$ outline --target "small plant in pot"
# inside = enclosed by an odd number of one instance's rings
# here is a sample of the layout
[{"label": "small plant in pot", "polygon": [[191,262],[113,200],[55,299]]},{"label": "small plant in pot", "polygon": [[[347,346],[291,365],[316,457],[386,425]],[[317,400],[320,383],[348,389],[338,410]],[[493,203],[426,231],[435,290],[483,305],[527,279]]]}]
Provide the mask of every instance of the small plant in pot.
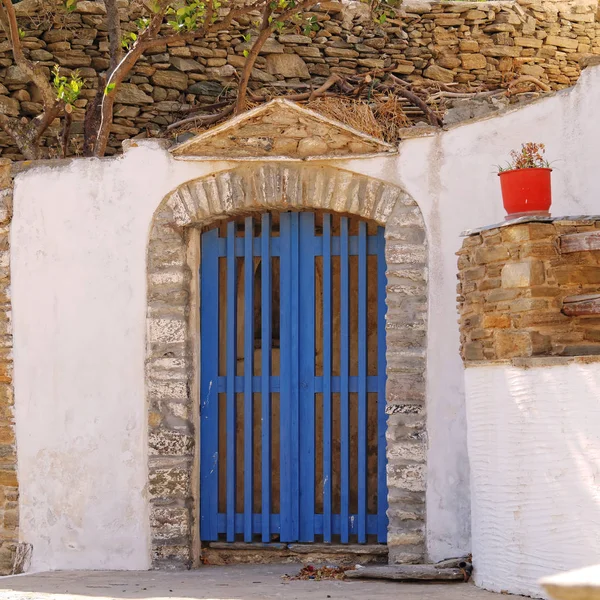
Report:
[{"label": "small plant in pot", "polygon": [[511,161],[504,167],[499,167],[499,173],[504,207],[510,219],[521,216],[538,215],[544,216],[548,215],[551,204],[551,171],[550,164],[545,158],[545,144],[535,143],[523,143],[520,151],[511,151]]}]

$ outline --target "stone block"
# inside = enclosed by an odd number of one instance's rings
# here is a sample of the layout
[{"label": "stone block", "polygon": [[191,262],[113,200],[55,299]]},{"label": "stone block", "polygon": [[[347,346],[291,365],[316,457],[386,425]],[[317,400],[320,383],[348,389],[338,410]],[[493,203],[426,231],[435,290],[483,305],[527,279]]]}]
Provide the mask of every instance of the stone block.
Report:
[{"label": "stone block", "polygon": [[185,73],[172,70],[157,70],[151,78],[152,84],[167,88],[171,88],[182,91],[186,90],[188,86],[188,77]]},{"label": "stone block", "polygon": [[487,61],[486,57],[482,54],[476,53],[469,53],[465,54],[461,54],[460,57],[462,65],[462,68],[468,70],[485,69],[487,65]]},{"label": "stone block", "polygon": [[508,260],[510,256],[507,248],[501,245],[478,248],[475,252],[475,262],[478,264],[484,264]]},{"label": "stone block", "polygon": [[190,435],[182,432],[163,429],[149,432],[149,450],[151,455],[170,456],[189,456],[193,455],[194,449],[194,438]]},{"label": "stone block", "polygon": [[543,263],[538,260],[530,260],[526,261],[506,264],[502,269],[502,288],[526,288],[538,285],[543,284],[545,280],[545,272]]},{"label": "stone block", "polygon": [[485,329],[503,329],[510,328],[511,324],[511,319],[509,315],[503,314],[492,314],[490,315],[484,315],[483,320],[482,327]]},{"label": "stone block", "polygon": [[577,50],[579,43],[577,39],[559,36],[549,35],[544,41],[545,44],[555,46],[562,48]]},{"label": "stone block", "polygon": [[526,47],[533,48],[541,48],[543,44],[543,40],[537,38],[531,37],[515,37],[514,40],[516,46]]},{"label": "stone block", "polygon": [[285,77],[305,79],[310,79],[310,74],[306,64],[302,58],[295,54],[269,54],[266,59],[266,68],[267,72],[273,75],[281,75]]},{"label": "stone block", "polygon": [[424,72],[424,76],[431,79],[445,83],[451,83],[454,81],[455,73],[452,71],[439,66],[434,64],[428,67]]},{"label": "stone block", "polygon": [[504,359],[520,357],[528,357],[532,355],[533,350],[531,337],[529,332],[525,332],[505,330],[499,330],[494,333],[494,345],[496,352],[497,359]]},{"label": "stone block", "polygon": [[154,103],[154,99],[138,88],[135,84],[127,83],[123,83],[118,86],[115,100],[117,103],[130,105],[149,104]]},{"label": "stone block", "polygon": [[190,494],[190,473],[188,469],[183,467],[173,467],[171,468],[151,468],[149,476],[149,493],[152,498],[175,498],[186,499]]}]

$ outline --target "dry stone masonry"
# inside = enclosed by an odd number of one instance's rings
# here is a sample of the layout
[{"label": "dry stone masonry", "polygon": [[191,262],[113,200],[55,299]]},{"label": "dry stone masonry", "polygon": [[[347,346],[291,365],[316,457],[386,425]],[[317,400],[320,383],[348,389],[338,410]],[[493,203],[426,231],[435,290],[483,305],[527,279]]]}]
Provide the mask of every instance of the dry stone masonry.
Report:
[{"label": "dry stone masonry", "polygon": [[4,575],[15,572],[18,555],[18,491],[16,446],[14,426],[12,335],[10,293],[9,231],[12,214],[12,178],[10,172],[10,161],[1,161],[0,166],[0,423],[0,574]]},{"label": "dry stone masonry", "polygon": [[196,433],[193,415],[198,413],[198,398],[195,392],[194,358],[199,344],[191,284],[198,257],[193,251],[195,230],[222,219],[254,211],[318,209],[357,215],[386,225],[387,295],[387,373],[389,527],[388,540],[390,562],[416,562],[424,559],[425,477],[425,367],[427,310],[426,251],[424,224],[418,206],[402,190],[380,181],[331,167],[304,163],[253,163],[187,183],[167,197],[155,214],[148,250],[147,388],[149,409],[149,462],[152,550],[153,566],[158,567],[188,566],[194,562],[194,531],[198,465],[195,456]]},{"label": "dry stone masonry", "polygon": [[[597,1],[572,2],[549,0],[518,0],[514,2],[405,2],[397,15],[383,26],[375,25],[366,4],[358,2],[343,4],[327,0],[316,6],[311,13],[321,26],[312,39],[293,30],[285,30],[265,44],[254,68],[250,87],[258,94],[278,95],[319,86],[332,73],[348,75],[396,65],[394,73],[410,81],[425,77],[442,83],[472,83],[498,87],[516,74],[534,76],[555,89],[575,84],[580,72],[580,61],[590,55],[600,54],[600,24],[596,21]],[[216,102],[232,92],[248,46],[241,36],[248,31],[249,21],[240,21],[232,30],[195,43],[154,48],[141,58],[119,91],[108,154],[118,152],[123,139],[157,134],[193,104]],[[108,45],[103,2],[88,0],[78,2],[76,11],[66,16],[45,14],[38,0],[23,0],[15,5],[24,32],[23,45],[27,55],[50,70],[57,63],[66,72],[78,68],[87,85],[76,105],[72,152],[80,151],[83,111],[94,95],[99,73],[108,67]],[[0,36],[0,111],[11,116],[39,114],[41,106],[37,91],[13,64],[10,46],[3,32]],[[120,1],[123,30],[132,30],[137,15],[126,0]],[[21,159],[9,137],[0,133],[0,148],[5,157]],[[59,126],[51,129],[45,142],[55,147]]]},{"label": "dry stone masonry", "polygon": [[566,219],[544,220],[502,225],[467,235],[458,254],[458,306],[460,315],[461,353],[466,363],[538,356],[573,356],[600,355],[600,269],[600,217],[575,217]]}]

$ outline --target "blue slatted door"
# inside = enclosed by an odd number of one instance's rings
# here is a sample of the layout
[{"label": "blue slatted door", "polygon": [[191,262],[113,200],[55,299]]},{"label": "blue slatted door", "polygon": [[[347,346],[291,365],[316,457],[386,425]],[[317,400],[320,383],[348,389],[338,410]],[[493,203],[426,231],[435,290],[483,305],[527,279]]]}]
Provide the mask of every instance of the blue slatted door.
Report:
[{"label": "blue slatted door", "polygon": [[387,535],[385,372],[385,288],[386,284],[383,228],[357,220],[326,214],[288,212],[233,221],[202,234],[201,281],[201,430],[200,434],[201,470],[201,540],[362,543],[386,543]]}]

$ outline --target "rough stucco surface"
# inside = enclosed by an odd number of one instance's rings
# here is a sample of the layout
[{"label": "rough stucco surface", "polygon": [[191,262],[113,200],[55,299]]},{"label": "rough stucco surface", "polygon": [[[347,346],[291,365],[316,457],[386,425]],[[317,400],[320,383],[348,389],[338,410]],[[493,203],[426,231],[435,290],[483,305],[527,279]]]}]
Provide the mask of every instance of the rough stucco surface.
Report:
[{"label": "rough stucco surface", "polygon": [[[15,402],[21,495],[20,537],[34,544],[33,568],[86,566],[90,568],[140,568],[150,565],[150,534],[144,488],[147,478],[147,425],[145,400],[146,254],[152,216],[164,197],[181,184],[236,165],[224,162],[175,162],[163,150],[140,147],[130,150],[123,158],[104,161],[82,160],[52,168],[38,168],[17,177],[11,244],[12,298],[14,309]],[[525,140],[545,141],[550,159],[562,160],[553,174],[554,214],[595,214],[600,193],[597,165],[600,135],[596,109],[600,100],[600,69],[585,70],[576,88],[496,118],[458,127],[431,137],[404,140],[398,156],[336,161],[335,166],[382,180],[403,188],[418,204],[427,230],[429,283],[426,399],[428,440],[426,488],[427,550],[433,561],[470,550],[469,476],[463,378],[456,311],[456,251],[461,247],[460,231],[503,220],[499,186],[492,169]],[[39,469],[38,457],[59,457],[60,468]],[[72,489],[83,471],[86,485]],[[63,510],[68,504],[77,507],[77,512]],[[106,409],[113,419],[99,418]],[[129,427],[115,427],[115,423],[129,422]]]},{"label": "rough stucco surface", "polygon": [[386,258],[388,269],[386,333],[388,382],[386,391],[389,519],[388,542],[390,562],[415,562],[423,560],[425,553],[424,523],[425,507],[425,376],[427,304],[426,279],[426,249],[424,225],[418,206],[401,189],[386,183],[324,165],[288,162],[267,164],[253,163],[187,183],[170,195],[157,211],[151,232],[148,253],[148,340],[147,361],[149,416],[152,561],[154,566],[186,566],[194,563],[192,527],[197,494],[193,488],[195,431],[192,414],[198,411],[198,401],[193,392],[193,346],[200,341],[189,320],[191,271],[186,263],[187,227],[206,227],[219,219],[260,210],[318,209],[356,215],[386,225]]},{"label": "rough stucco surface", "polygon": [[600,489],[598,485],[598,466],[600,462],[600,363],[557,366],[523,368],[499,365],[467,368],[465,374],[468,423],[468,444],[471,468],[474,574],[476,584],[492,591],[502,591],[539,597],[544,595],[537,583],[540,577],[600,562]]}]

